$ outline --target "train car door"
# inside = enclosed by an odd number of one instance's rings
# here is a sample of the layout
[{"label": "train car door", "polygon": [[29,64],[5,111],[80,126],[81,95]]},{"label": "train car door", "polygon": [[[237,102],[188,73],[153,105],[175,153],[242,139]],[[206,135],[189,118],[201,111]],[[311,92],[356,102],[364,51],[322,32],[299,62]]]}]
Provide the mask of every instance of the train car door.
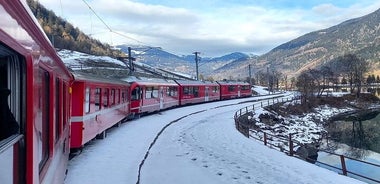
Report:
[{"label": "train car door", "polygon": [[241,97],[241,87],[242,86],[238,85],[238,97]]},{"label": "train car door", "polygon": [[209,101],[209,87],[206,86],[205,89],[205,102]]},{"label": "train car door", "polygon": [[160,102],[159,100],[160,109],[163,109],[164,107],[164,87],[162,86],[160,86],[159,95]]},{"label": "train car door", "polygon": [[0,45],[0,180],[2,184],[25,183],[24,172],[25,165],[24,154],[25,148],[23,131],[25,123],[25,113],[23,104],[25,104],[25,98],[23,89],[25,89],[25,85],[23,80],[25,72],[23,59],[20,59],[17,54]]}]

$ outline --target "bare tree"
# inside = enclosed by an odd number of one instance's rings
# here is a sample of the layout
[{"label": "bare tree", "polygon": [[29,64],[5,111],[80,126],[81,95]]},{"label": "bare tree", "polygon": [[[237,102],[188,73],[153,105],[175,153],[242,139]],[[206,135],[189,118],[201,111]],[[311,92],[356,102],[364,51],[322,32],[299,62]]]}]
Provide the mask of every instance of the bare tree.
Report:
[{"label": "bare tree", "polygon": [[296,85],[298,89],[301,94],[301,103],[303,104],[307,104],[307,103],[313,96],[314,91],[315,87],[314,81],[312,76],[311,76],[309,72],[303,72],[305,73],[301,73],[297,78]]},{"label": "bare tree", "polygon": [[340,72],[341,72],[343,76],[347,77],[348,81],[350,85],[350,92],[353,93],[356,87],[356,96],[359,98],[362,85],[362,83],[366,80],[364,79],[364,75],[369,69],[369,63],[353,54],[347,54],[337,59],[338,65],[339,66],[341,67]]}]

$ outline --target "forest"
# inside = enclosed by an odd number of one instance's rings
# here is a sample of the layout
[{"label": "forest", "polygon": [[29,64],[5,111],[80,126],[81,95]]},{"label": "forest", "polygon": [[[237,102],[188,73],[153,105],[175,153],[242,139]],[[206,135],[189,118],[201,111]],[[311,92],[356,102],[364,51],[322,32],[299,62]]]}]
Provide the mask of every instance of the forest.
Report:
[{"label": "forest", "polygon": [[33,13],[51,42],[56,49],[64,49],[76,51],[94,55],[102,55],[109,56],[115,58],[119,56],[123,56],[123,53],[121,51],[114,49],[108,44],[103,43],[87,35],[67,21],[62,18],[58,17],[53,11],[47,9],[37,1],[31,0],[26,0]]}]

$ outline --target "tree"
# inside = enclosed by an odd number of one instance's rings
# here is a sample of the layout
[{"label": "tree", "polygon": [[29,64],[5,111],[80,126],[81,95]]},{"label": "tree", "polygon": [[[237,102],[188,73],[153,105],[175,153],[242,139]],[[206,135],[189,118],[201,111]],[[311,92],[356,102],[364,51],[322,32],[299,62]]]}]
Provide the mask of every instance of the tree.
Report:
[{"label": "tree", "polygon": [[347,80],[344,76],[341,81],[341,84],[346,85],[347,84]]},{"label": "tree", "polygon": [[359,97],[360,95],[361,88],[362,84],[364,81],[364,75],[369,69],[369,63],[353,54],[347,54],[343,56],[342,56],[337,59],[337,61],[341,67],[341,71],[343,76],[346,76],[349,82],[350,86],[350,92],[354,94],[354,90],[356,87],[356,96]]},{"label": "tree", "polygon": [[310,77],[312,77],[315,88],[316,89],[312,89],[316,92],[316,96],[318,97],[322,96],[322,95],[329,86],[330,82],[334,81],[333,80],[334,73],[332,71],[330,67],[324,66],[319,69],[309,69],[308,74],[309,72]]},{"label": "tree", "polygon": [[366,79],[367,84],[372,84],[376,82],[376,79],[374,74],[370,75],[368,75],[367,80]]},{"label": "tree", "polygon": [[302,72],[297,78],[296,85],[301,95],[301,104],[306,105],[307,103],[313,95],[313,90],[315,87],[313,80],[313,78],[310,74],[309,72]]}]

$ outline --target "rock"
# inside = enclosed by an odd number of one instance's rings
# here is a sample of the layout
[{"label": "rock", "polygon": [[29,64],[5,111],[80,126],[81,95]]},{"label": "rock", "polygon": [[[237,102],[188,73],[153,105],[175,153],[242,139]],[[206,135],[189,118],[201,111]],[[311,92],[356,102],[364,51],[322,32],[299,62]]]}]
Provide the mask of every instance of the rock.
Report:
[{"label": "rock", "polygon": [[314,164],[316,161],[318,157],[319,145],[315,143],[309,143],[311,144],[306,144],[302,145],[297,149],[296,154],[300,156],[302,158],[309,162]]}]

